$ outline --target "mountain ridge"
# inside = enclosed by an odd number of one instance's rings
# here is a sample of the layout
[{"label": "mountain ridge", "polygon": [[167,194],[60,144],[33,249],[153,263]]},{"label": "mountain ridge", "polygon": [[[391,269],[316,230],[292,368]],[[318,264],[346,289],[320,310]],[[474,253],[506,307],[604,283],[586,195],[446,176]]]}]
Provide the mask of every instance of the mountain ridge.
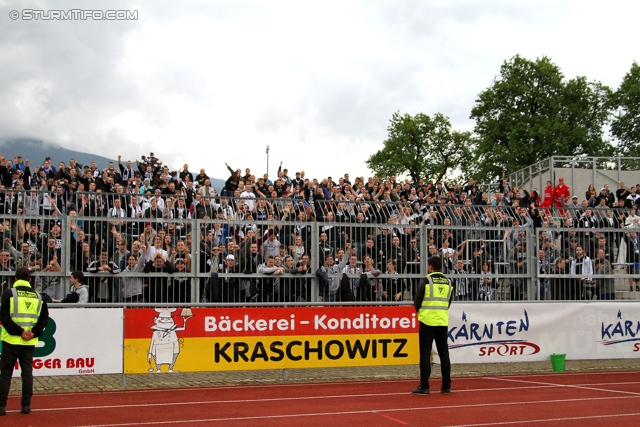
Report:
[{"label": "mountain ridge", "polygon": [[[68,165],[69,160],[73,158],[78,163],[85,165],[90,165],[94,160],[99,168],[107,167],[108,163],[112,161],[117,164],[117,157],[113,159],[94,154],[67,149],[55,143],[29,138],[9,138],[0,141],[0,151],[8,160],[12,160],[19,155],[30,162],[31,171],[35,172],[35,168],[41,166],[47,156],[51,158],[51,164],[57,168],[59,162],[63,162]],[[211,177],[210,178],[212,186],[220,193],[225,184],[225,180]]]}]

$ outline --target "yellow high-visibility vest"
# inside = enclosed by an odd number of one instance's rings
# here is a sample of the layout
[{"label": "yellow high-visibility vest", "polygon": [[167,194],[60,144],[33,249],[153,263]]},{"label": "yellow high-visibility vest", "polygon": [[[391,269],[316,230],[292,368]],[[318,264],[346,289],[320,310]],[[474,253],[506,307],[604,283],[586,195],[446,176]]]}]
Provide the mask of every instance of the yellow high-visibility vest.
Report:
[{"label": "yellow high-visibility vest", "polygon": [[[39,293],[32,290],[16,289],[18,286],[31,288],[29,282],[23,280],[19,280],[14,283],[14,287],[11,289],[12,295],[10,299],[10,316],[14,323],[26,330],[31,330],[37,323],[42,307],[42,299]],[[10,344],[17,345],[29,345],[35,346],[38,342],[38,338],[34,337],[33,339],[27,341],[23,340],[21,336],[11,335],[3,327],[1,340]]]},{"label": "yellow high-visibility vest", "polygon": [[428,283],[425,284],[425,293],[423,299],[422,304],[418,313],[418,319],[423,323],[430,326],[448,326],[449,315],[448,311],[450,298],[453,291],[453,287],[448,279],[440,272],[434,272],[426,276]]}]

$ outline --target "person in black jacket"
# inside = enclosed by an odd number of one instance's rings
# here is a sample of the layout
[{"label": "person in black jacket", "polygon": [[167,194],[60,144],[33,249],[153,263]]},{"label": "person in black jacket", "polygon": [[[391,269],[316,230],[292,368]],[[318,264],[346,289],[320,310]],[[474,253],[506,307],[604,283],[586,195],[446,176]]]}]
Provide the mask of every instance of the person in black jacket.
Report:
[{"label": "person in black jacket", "polygon": [[451,394],[451,367],[447,342],[448,338],[449,310],[453,297],[453,288],[449,280],[442,273],[442,262],[440,257],[435,256],[428,258],[428,275],[422,280],[414,297],[414,307],[418,315],[419,325],[420,382],[420,386],[411,393],[426,395],[430,394],[429,381],[431,370],[431,354],[433,342],[435,341],[438,354],[441,360],[442,384],[440,391],[445,394]]},{"label": "person in black jacket", "polygon": [[[6,291],[2,296],[2,300],[0,304],[0,318],[3,328],[1,336],[2,344],[2,353],[0,359],[0,416],[6,415],[5,409],[12,376],[15,364],[18,360],[22,371],[22,391],[21,410],[22,414],[29,414],[33,389],[33,357],[35,348],[47,325],[49,316],[47,304],[38,293],[34,291],[30,283],[31,273],[27,267],[19,267],[15,273],[15,282],[12,289]],[[15,319],[20,319],[20,324],[16,323]],[[25,299],[25,303],[19,302]]]},{"label": "person in black jacket", "polygon": [[169,280],[168,274],[172,274],[176,272],[176,268],[172,263],[165,259],[164,255],[157,251],[146,264],[144,268],[144,273],[166,273],[162,276],[148,278],[148,284],[145,295],[145,300],[148,302],[171,302],[169,297],[173,295],[172,284]]}]

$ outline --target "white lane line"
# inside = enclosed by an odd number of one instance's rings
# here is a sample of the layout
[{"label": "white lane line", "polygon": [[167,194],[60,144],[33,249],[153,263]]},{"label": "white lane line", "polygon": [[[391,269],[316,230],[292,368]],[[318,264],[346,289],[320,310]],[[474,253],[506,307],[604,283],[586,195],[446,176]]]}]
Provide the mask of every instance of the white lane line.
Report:
[{"label": "white lane line", "polygon": [[[98,409],[152,407],[157,406],[174,406],[210,404],[239,404],[276,401],[279,402],[330,399],[340,399],[347,398],[352,399],[391,396],[409,396],[408,390],[403,392],[383,393],[350,394],[305,396],[291,397],[268,398],[213,400],[194,400],[178,402],[171,397],[172,400],[166,402],[112,405],[103,405],[79,406],[48,408],[40,409],[43,411],[58,411],[84,409]],[[470,389],[457,391],[455,393],[502,391],[529,390],[551,388],[555,388],[555,385],[533,385],[524,387],[509,387],[487,388]]]},{"label": "white lane line", "polygon": [[[579,376],[600,376],[604,375],[604,376],[636,374],[640,373],[640,370],[625,370],[615,371],[599,371],[575,372],[551,373],[551,372],[535,374],[502,374],[498,376],[505,377],[556,377]],[[466,378],[472,378],[471,376]]]},{"label": "white lane line", "polygon": [[[343,385],[348,382],[351,385],[361,385],[385,383],[385,384],[400,383],[413,383],[420,380],[418,377],[414,378],[387,380],[383,379],[377,380],[360,381],[356,380],[347,381],[315,382],[280,384],[275,383],[269,384],[241,385],[200,386],[186,387],[121,390],[105,390],[86,392],[43,393],[39,396],[49,395],[62,396],[75,396],[79,394],[86,395],[124,394],[137,393],[144,394],[163,393],[168,390],[177,391],[199,391],[232,389],[247,389],[283,387],[292,388],[316,386],[329,385]],[[507,375],[497,375],[494,377],[481,376],[465,377],[456,377],[455,380],[457,384],[464,381],[476,381],[480,379],[521,378],[554,377],[558,377],[558,374],[509,374]],[[576,376],[608,375],[623,374],[639,374],[640,371],[611,371],[613,372],[563,373],[561,377]]]},{"label": "white lane line", "polygon": [[[629,394],[629,395],[640,396],[640,393],[636,392],[592,387],[587,384],[583,385],[563,384],[551,383],[536,381],[518,380],[514,379],[502,378],[486,378],[491,380],[500,381],[505,381],[510,382],[530,384],[542,386],[546,386],[562,388],[566,388],[586,390],[603,392]],[[599,386],[614,385],[609,383],[600,383]]]},{"label": "white lane line", "polygon": [[630,417],[636,417],[640,415],[640,413],[631,413],[623,414],[615,413],[617,414],[606,415],[584,416],[566,417],[543,419],[522,420],[501,422],[483,423],[456,425],[445,426],[448,427],[473,427],[488,426],[511,425],[519,425],[529,423],[557,422],[562,421],[573,421],[582,420],[603,419],[609,418]]},{"label": "white lane line", "polygon": [[[401,392],[350,394],[328,395],[299,396],[272,398],[238,399],[230,399],[200,400],[176,401],[172,400],[165,402],[113,405],[103,405],[77,406],[49,408],[38,409],[41,411],[61,411],[83,409],[101,409],[124,408],[138,408],[160,406],[174,406],[197,405],[205,404],[209,405],[222,404],[239,404],[277,401],[277,402],[349,398],[349,399],[409,395],[408,391]],[[556,384],[531,383],[531,385],[516,387],[501,387],[481,388],[461,390],[455,390],[455,393],[468,393],[502,391],[531,390],[539,389],[554,388],[560,387]],[[640,382],[622,382],[608,384],[615,385],[640,384]],[[510,382],[519,382],[515,380],[504,380]],[[638,395],[638,393],[629,392],[629,394]],[[585,387],[577,387],[581,388],[590,389]],[[601,389],[591,389],[599,391]],[[613,391],[603,389],[603,391]],[[15,399],[19,399],[18,395]]]},{"label": "white lane line", "polygon": [[[326,384],[329,385],[343,385],[348,384],[352,386],[360,384],[382,384],[398,383],[402,384],[406,383],[413,384],[416,380],[390,381],[382,380],[380,381],[372,381],[352,383],[341,382],[331,383],[312,383],[290,384],[279,384],[248,386],[232,386],[200,387],[196,386],[188,388],[173,388],[141,390],[106,390],[98,392],[80,392],[50,393],[34,395],[34,398],[55,396],[60,397],[70,396],[75,397],[79,395],[87,396],[96,395],[102,396],[107,395],[112,396],[120,394],[145,394],[166,393],[167,391],[178,392],[194,392],[200,394],[206,391],[226,391],[230,389],[237,390],[247,389],[252,390],[264,388],[286,388],[303,386],[308,387]],[[601,383],[590,383],[582,384],[582,386],[613,385],[636,384],[640,384],[640,381],[627,381],[625,382]],[[491,380],[497,380],[514,381],[510,378],[502,377],[472,377],[477,382],[478,379]],[[502,387],[504,388],[455,390],[457,392],[463,392],[493,390],[506,390],[510,388]],[[454,378],[456,384],[467,378]],[[541,386],[531,388],[543,388]],[[515,390],[521,389],[519,388],[512,388]],[[532,380],[531,384],[536,384]],[[520,380],[526,383],[526,380]]]},{"label": "white lane line", "polygon": [[[346,411],[310,413],[285,414],[235,417],[196,419],[191,420],[183,418],[171,420],[130,423],[90,424],[93,426],[102,427],[134,426],[153,425],[186,423],[209,422],[246,421],[268,419],[279,419],[330,416],[370,414],[375,412],[380,413],[389,413],[415,411],[424,411],[441,410],[462,409],[512,406],[517,405],[561,404],[565,405],[572,402],[579,402],[610,401],[639,398],[636,396],[620,396],[617,397],[583,398],[569,399],[561,399],[530,401],[487,403],[473,404],[445,405],[429,407],[415,407],[384,409],[376,408],[369,410]],[[427,400],[429,397],[420,396],[416,398]],[[140,406],[150,406],[148,405],[137,405]],[[90,427],[88,426],[78,426],[81,427]],[[118,408],[121,406],[112,406]]]}]

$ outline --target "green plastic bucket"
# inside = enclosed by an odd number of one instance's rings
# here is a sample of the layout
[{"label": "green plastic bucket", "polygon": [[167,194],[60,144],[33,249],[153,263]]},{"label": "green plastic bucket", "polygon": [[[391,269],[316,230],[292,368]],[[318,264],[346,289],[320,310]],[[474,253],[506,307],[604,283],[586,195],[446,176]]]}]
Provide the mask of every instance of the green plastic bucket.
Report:
[{"label": "green plastic bucket", "polygon": [[551,359],[552,367],[554,372],[563,372],[565,369],[566,354],[551,354]]}]

